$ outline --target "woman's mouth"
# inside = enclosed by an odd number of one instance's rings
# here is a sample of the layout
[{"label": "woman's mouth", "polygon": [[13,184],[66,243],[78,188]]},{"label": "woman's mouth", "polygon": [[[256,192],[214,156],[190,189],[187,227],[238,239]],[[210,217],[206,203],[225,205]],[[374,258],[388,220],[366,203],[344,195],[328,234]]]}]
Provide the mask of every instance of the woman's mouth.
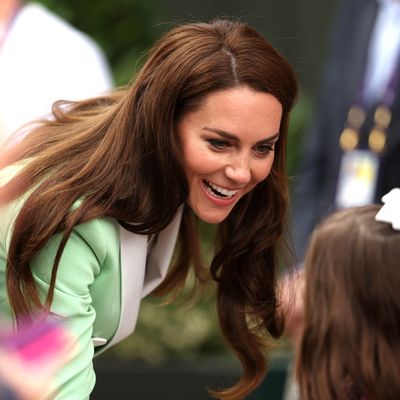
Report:
[{"label": "woman's mouth", "polygon": [[204,185],[207,191],[211,196],[224,199],[230,199],[234,197],[239,190],[229,190],[204,179],[203,181]]}]

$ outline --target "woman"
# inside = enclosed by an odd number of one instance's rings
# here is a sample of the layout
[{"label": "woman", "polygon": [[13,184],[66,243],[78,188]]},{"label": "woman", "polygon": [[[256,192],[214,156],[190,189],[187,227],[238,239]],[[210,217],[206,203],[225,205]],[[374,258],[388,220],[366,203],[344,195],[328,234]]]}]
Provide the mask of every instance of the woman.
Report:
[{"label": "woman", "polygon": [[[242,399],[261,382],[266,370],[264,332],[276,337],[282,333],[282,319],[277,310],[278,304],[275,290],[277,261],[284,234],[287,200],[285,165],[288,118],[297,90],[293,68],[253,29],[242,22],[217,20],[210,23],[187,24],[171,30],[153,48],[131,87],[103,97],[75,103],[62,103],[54,106],[54,120],[42,122],[19,144],[2,156],[3,182],[1,197],[2,270],[6,270],[6,287],[2,282],[3,309],[10,307],[16,320],[43,307],[63,317],[79,340],[80,353],[59,373],[59,398],[87,398],[94,384],[92,356],[122,339],[133,331],[141,298],[157,288],[157,294],[168,294],[182,288],[192,265],[198,281],[205,281],[206,270],[202,267],[195,219],[218,225],[218,245],[210,267],[211,276],[218,284],[218,311],[222,332],[243,365],[243,377],[234,387],[214,393],[220,399]],[[179,230],[178,254],[169,274],[165,276]]]},{"label": "woman", "polygon": [[398,298],[400,283],[399,259],[400,255],[400,188],[396,194],[390,191],[391,202],[381,207],[374,205],[348,209],[333,214],[314,231],[305,260],[305,298],[304,327],[297,364],[297,370],[301,400],[373,400],[377,399],[394,400],[399,398],[400,388],[400,308]]}]

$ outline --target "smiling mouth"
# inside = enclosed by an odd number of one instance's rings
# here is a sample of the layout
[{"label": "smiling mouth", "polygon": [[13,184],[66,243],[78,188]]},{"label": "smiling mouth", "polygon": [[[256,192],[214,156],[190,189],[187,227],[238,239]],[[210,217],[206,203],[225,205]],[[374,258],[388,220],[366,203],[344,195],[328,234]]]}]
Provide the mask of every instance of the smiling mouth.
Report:
[{"label": "smiling mouth", "polygon": [[229,190],[210,182],[206,180],[202,180],[208,193],[213,196],[225,199],[230,199],[234,197],[238,191],[239,190]]}]

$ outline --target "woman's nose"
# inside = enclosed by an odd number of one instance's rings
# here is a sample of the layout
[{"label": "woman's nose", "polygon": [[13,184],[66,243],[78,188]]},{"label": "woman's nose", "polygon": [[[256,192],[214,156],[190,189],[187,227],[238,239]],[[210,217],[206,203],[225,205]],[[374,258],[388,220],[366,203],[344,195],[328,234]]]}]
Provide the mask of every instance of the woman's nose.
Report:
[{"label": "woman's nose", "polygon": [[228,178],[237,183],[243,185],[249,183],[251,179],[251,173],[250,169],[249,160],[245,158],[241,158],[236,160],[225,168],[225,173]]}]

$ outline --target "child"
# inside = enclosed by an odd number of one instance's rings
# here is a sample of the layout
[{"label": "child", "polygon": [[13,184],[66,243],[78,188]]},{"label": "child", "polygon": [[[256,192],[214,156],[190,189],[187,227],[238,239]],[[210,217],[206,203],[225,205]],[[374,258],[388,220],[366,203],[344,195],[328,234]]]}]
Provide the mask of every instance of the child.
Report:
[{"label": "child", "polygon": [[375,205],[348,209],[334,213],[314,231],[305,259],[305,282],[304,327],[297,364],[297,371],[301,400],[316,400],[396,400],[400,398],[400,303],[399,299],[400,285],[400,189],[395,189],[382,199],[387,203],[381,208]]}]

